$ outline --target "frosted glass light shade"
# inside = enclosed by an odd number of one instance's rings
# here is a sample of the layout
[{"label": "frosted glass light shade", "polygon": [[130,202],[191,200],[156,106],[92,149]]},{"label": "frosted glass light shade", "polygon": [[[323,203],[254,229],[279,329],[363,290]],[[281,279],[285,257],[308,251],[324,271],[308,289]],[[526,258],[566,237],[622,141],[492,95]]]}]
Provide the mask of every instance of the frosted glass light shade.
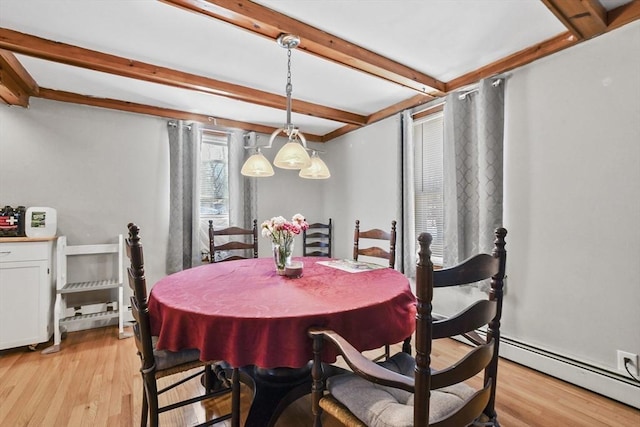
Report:
[{"label": "frosted glass light shade", "polygon": [[331,176],[328,168],[324,161],[314,152],[311,158],[311,163],[309,167],[300,170],[299,176],[303,178],[310,179],[327,179]]},{"label": "frosted glass light shade", "polygon": [[245,162],[241,170],[241,174],[245,176],[256,177],[268,177],[274,175],[274,171],[270,163],[262,153],[258,152],[249,157]]},{"label": "frosted glass light shade", "polygon": [[311,160],[307,152],[299,142],[289,141],[281,148],[274,159],[274,165],[280,168],[287,169],[301,169],[307,167],[311,164]]}]

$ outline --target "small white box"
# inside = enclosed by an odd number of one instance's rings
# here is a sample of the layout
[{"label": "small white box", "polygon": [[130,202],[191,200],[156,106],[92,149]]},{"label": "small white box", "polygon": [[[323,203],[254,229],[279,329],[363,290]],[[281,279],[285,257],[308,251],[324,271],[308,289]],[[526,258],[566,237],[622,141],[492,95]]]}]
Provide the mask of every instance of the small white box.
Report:
[{"label": "small white box", "polygon": [[53,237],[56,235],[57,227],[57,212],[54,208],[46,207],[30,207],[26,209],[25,222],[25,233],[27,237]]}]

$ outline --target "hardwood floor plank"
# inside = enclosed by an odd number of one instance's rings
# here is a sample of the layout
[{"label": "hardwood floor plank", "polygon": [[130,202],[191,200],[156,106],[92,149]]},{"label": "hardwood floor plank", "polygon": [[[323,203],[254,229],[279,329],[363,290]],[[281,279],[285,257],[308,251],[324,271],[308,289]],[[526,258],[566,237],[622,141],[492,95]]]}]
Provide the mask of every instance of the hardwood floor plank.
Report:
[{"label": "hardwood floor plank", "polygon": [[[140,365],[133,339],[118,340],[116,327],[71,332],[62,343],[60,352],[48,355],[22,348],[0,351],[0,425],[11,427],[35,426],[39,427],[114,426],[130,427],[139,425],[142,397],[142,386],[139,371]],[[506,360],[500,360],[497,395],[497,409],[502,427],[547,427],[551,426],[584,427],[600,426],[623,427],[640,426],[640,411],[636,409]],[[230,396],[224,396],[160,415],[161,426],[178,427],[193,425],[230,410]],[[305,396],[289,406],[276,423],[276,427],[295,427],[312,425],[310,396]],[[434,366],[441,367],[450,363],[466,350],[466,345],[452,340],[440,340],[434,344],[432,359]],[[173,396],[187,397],[199,393],[201,387],[198,381],[192,381],[180,389],[172,391],[160,401],[165,402]],[[251,394],[247,386],[241,385],[241,413],[243,422],[249,409]],[[340,423],[325,416],[324,427],[339,427]],[[473,379],[477,386],[482,381],[479,376]],[[217,426],[230,427],[230,420]]]}]

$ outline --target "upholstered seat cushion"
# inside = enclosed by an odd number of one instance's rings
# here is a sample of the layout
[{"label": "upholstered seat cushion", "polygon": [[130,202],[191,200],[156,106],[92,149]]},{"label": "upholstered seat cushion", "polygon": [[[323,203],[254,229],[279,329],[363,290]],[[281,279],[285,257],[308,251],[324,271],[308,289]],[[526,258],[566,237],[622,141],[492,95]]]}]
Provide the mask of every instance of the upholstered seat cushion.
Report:
[{"label": "upholstered seat cushion", "polygon": [[188,349],[175,352],[164,350],[156,350],[156,344],[159,338],[156,336],[152,336],[152,342],[157,371],[171,368],[186,363],[198,361],[200,354],[198,349]]},{"label": "upholstered seat cushion", "polygon": [[[356,416],[367,425],[373,427],[400,427],[413,425],[413,412],[414,394],[406,391],[372,383],[351,373],[330,377],[327,382],[327,387],[332,396],[343,404]],[[465,384],[456,384],[456,385],[437,390],[432,390],[430,401],[430,422],[441,418],[461,406],[464,401],[474,393],[474,389]],[[411,356],[405,353],[400,353],[380,364],[388,369],[413,378],[415,361]]]}]

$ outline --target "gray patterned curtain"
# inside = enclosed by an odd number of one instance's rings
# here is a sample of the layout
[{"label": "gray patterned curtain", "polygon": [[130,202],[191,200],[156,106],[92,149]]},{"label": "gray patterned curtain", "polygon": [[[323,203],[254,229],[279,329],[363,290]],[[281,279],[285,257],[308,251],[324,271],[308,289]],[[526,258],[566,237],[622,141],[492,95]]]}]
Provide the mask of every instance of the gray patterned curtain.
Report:
[{"label": "gray patterned curtain", "polygon": [[403,111],[402,116],[402,210],[401,232],[400,257],[403,260],[402,271],[408,278],[415,278],[416,264],[416,240],[417,238],[415,230],[415,197],[414,160],[415,154],[413,136],[413,120],[411,111]]},{"label": "gray patterned curtain", "polygon": [[200,133],[199,127],[196,123],[188,125],[182,121],[168,121],[170,177],[170,200],[169,231],[166,265],[166,270],[169,274],[189,268],[193,265],[194,259],[198,261],[200,255],[196,247],[194,252],[194,223],[194,210],[196,169],[198,142]]},{"label": "gray patterned curtain", "polygon": [[478,252],[491,252],[494,228],[502,226],[503,198],[503,146],[504,124],[504,80],[491,80],[487,79],[480,82],[478,90],[463,96],[458,92],[447,95],[444,111],[444,237],[444,266],[451,266]]},{"label": "gray patterned curtain", "polygon": [[229,217],[230,225],[237,226],[244,228],[251,228],[253,219],[257,219],[257,197],[256,184],[257,178],[244,177],[240,172],[246,158],[251,154],[248,150],[244,149],[244,139],[241,132],[235,132],[230,135],[229,144],[229,186],[230,208]]}]

